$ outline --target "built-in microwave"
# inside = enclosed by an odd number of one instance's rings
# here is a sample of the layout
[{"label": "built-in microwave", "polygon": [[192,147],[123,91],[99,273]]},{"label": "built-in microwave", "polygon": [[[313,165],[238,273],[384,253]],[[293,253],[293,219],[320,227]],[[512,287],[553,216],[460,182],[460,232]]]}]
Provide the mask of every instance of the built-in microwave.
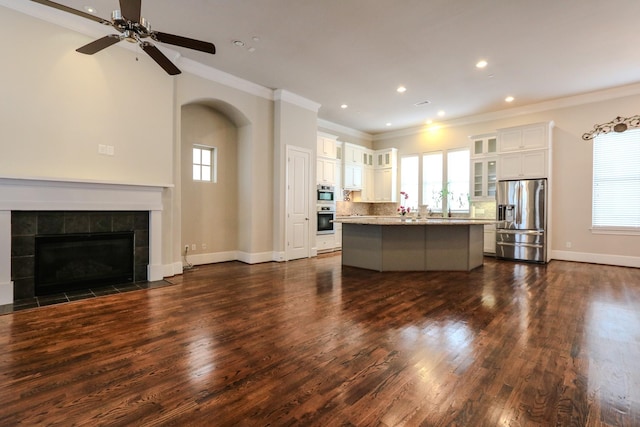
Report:
[{"label": "built-in microwave", "polygon": [[318,184],[317,189],[317,203],[335,203],[335,197],[334,186]]}]

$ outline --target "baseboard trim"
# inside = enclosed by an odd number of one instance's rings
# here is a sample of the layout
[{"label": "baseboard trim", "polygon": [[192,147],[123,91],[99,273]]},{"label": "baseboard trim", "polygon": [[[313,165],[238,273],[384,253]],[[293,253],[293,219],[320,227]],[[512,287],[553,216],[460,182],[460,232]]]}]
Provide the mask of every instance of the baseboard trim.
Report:
[{"label": "baseboard trim", "polygon": [[14,285],[12,281],[5,283],[0,283],[0,305],[11,304],[14,302]]},{"label": "baseboard trim", "polygon": [[580,262],[628,267],[640,268],[640,257],[635,257],[619,255],[600,254],[553,250],[551,258],[557,260]]}]

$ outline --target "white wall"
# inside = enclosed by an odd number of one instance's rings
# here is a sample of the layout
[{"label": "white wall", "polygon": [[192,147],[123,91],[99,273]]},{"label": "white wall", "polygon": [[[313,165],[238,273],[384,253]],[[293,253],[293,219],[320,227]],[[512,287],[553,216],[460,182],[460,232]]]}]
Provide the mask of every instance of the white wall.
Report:
[{"label": "white wall", "polygon": [[[173,79],[162,72],[152,60],[141,56],[139,61],[129,50],[113,47],[92,56],[79,54],[74,50],[93,39],[61,27],[31,18],[6,8],[0,8],[0,49],[5,57],[1,69],[2,83],[0,87],[0,146],[0,176],[79,179],[163,185],[172,183],[172,161]],[[114,146],[115,156],[107,156],[98,154],[98,144]],[[151,168],[141,164],[140,159],[156,167]]]}]

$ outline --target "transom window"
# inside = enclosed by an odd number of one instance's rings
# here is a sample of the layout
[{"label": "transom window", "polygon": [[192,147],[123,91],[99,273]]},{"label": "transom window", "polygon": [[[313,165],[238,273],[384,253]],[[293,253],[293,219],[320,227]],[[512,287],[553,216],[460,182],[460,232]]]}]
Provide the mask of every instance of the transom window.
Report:
[{"label": "transom window", "polygon": [[216,151],[214,147],[198,146],[194,146],[193,151],[193,181],[199,181],[214,182],[216,181],[215,177]]},{"label": "transom window", "polygon": [[640,234],[640,129],[630,129],[620,133],[613,132],[599,135],[593,139],[593,186],[592,209],[592,226],[594,232],[608,232],[630,234]]}]

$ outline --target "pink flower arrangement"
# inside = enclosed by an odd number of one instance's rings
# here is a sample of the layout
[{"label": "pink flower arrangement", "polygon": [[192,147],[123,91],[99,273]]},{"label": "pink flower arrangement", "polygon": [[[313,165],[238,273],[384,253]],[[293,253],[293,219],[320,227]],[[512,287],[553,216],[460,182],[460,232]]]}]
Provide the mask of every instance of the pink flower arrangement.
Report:
[{"label": "pink flower arrangement", "polygon": [[409,196],[407,192],[401,191],[400,193],[402,201],[401,202],[401,206],[397,208],[397,210],[400,214],[404,216],[405,215],[411,211],[410,207],[405,207],[403,204],[405,199],[406,200],[407,200]]}]

